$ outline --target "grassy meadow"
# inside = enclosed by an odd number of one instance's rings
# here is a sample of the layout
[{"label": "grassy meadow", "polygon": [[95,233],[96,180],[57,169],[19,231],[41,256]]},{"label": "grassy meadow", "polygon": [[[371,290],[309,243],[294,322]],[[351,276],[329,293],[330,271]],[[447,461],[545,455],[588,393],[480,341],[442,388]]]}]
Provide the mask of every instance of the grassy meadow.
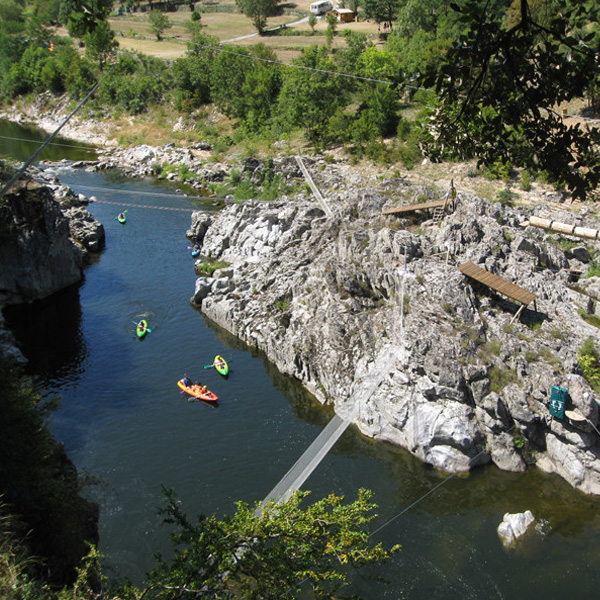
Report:
[{"label": "grassy meadow", "polygon": [[[326,33],[327,25],[324,18],[318,20],[313,33],[307,22],[290,25],[309,16],[310,0],[301,0],[297,3],[287,3],[282,14],[269,18],[266,29],[276,28],[286,24],[287,30],[268,31],[260,37],[250,19],[237,11],[234,0],[222,0],[214,9],[206,2],[198,2],[195,9],[201,13],[201,22],[206,33],[217,38],[220,42],[246,47],[261,43],[271,48],[277,55],[281,61],[288,63],[300,54],[303,48],[313,45],[326,45]],[[187,5],[174,12],[165,13],[173,25],[163,33],[162,41],[157,41],[151,29],[147,12],[137,12],[119,16],[113,15],[108,21],[117,35],[117,39],[121,48],[138,52],[148,55],[168,59],[176,58],[185,54],[190,36],[186,25],[192,18]],[[350,23],[338,23],[332,48],[345,48],[345,42],[341,32],[346,29],[365,33],[373,43],[379,43],[379,38],[376,23],[362,21]],[[202,12],[203,6],[208,10],[223,10],[223,12]]]}]

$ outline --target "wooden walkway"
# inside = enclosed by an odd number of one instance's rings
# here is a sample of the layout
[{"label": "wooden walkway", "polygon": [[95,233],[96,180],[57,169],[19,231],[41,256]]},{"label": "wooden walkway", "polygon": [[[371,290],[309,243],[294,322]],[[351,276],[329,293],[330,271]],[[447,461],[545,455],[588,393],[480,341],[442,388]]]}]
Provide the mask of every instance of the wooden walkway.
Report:
[{"label": "wooden walkway", "polygon": [[444,198],[443,200],[433,201],[425,203],[405,205],[403,206],[392,208],[383,211],[383,214],[393,214],[413,212],[419,210],[429,210],[444,206],[452,202]]},{"label": "wooden walkway", "polygon": [[467,262],[458,267],[461,272],[465,275],[516,301],[520,302],[525,306],[529,305],[532,301],[535,303],[536,295],[480,267],[471,262]]}]

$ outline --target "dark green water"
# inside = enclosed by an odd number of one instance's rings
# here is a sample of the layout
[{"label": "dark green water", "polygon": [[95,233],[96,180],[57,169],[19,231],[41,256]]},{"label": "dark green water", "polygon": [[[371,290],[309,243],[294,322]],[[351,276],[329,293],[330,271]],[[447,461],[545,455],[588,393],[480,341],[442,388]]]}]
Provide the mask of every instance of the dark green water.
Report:
[{"label": "dark green water", "polygon": [[[174,188],[151,181],[133,181],[116,175],[64,170],[60,179],[82,193],[114,204],[94,203],[89,208],[106,227],[107,245],[100,257],[87,269],[84,283],[41,303],[5,311],[41,385],[49,394],[60,394],[63,401],[53,421],[53,433],[62,440],[79,470],[101,481],[86,493],[101,505],[100,550],[108,556],[113,573],[139,580],[152,565],[154,551],[168,551],[168,531],[156,514],[162,498],[161,486],[174,487],[189,514],[230,512],[236,500],[251,502],[264,498],[326,424],[331,415],[292,380],[281,375],[265,358],[210,322],[188,304],[196,281],[185,235],[192,209],[203,204],[176,194]],[[520,474],[502,472],[492,466],[479,469],[467,477],[454,477],[434,491],[446,478],[396,447],[368,440],[350,428],[305,484],[315,499],[334,491],[353,499],[359,486],[374,490],[380,513],[372,525],[373,541],[402,544],[404,550],[383,567],[355,576],[352,591],[370,599],[403,598],[414,600],[465,599],[596,598],[600,587],[600,500],[579,494],[558,478],[533,470]],[[532,510],[540,525],[515,551],[504,551],[495,531],[505,512]],[[204,380],[220,397],[218,408],[185,401],[175,384],[184,372]],[[225,381],[213,369],[203,369],[217,353],[229,359],[233,371]],[[114,218],[128,203],[181,208],[186,211],[129,207],[127,224],[121,226]],[[133,320],[146,317],[152,331],[142,342],[135,337]]]},{"label": "dark green water", "polygon": [[[36,128],[13,123],[4,119],[0,119],[0,158],[9,158],[23,162],[29,158],[42,144],[49,136]],[[44,148],[36,160],[58,161],[63,159],[70,160],[96,160],[96,154],[92,146],[69,140],[58,135]]]}]

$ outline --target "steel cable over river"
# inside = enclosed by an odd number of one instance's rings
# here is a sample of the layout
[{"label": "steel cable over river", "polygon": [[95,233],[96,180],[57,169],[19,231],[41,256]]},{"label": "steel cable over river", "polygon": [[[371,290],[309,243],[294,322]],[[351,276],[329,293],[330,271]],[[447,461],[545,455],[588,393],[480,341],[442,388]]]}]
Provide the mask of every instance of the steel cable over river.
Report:
[{"label": "steel cable over river", "polygon": [[[106,228],[106,249],[87,267],[83,283],[36,304],[6,308],[5,315],[30,363],[30,368],[44,394],[62,396],[51,427],[82,474],[98,482],[87,488],[86,495],[100,504],[100,549],[107,557],[110,573],[139,581],[153,565],[154,552],[169,553],[168,528],[156,513],[162,505],[162,486],[174,488],[188,515],[231,513],[237,500],[253,503],[264,498],[333,417],[293,380],[280,374],[264,357],[212,323],[189,304],[196,279],[185,233],[189,227],[191,209],[216,210],[209,201],[176,195],[175,186],[151,180],[130,180],[117,173],[93,173],[63,168],[57,172],[62,182],[83,193],[92,188],[98,200],[88,208]],[[561,479],[530,468],[526,473],[507,473],[489,465],[439,486],[448,476],[431,469],[401,449],[365,438],[350,426],[304,483],[314,500],[332,492],[354,499],[358,487],[371,488],[379,507],[377,519],[371,524],[374,542],[402,543],[402,551],[383,566],[354,578],[352,592],[369,599],[400,598],[412,600],[469,598],[562,600],[566,596],[592,599],[600,588],[600,501],[575,491]],[[536,527],[515,551],[504,551],[495,531],[504,513],[530,509],[538,520]],[[175,383],[186,372],[219,394],[218,408],[185,400]],[[226,380],[213,369],[204,369],[218,353],[227,358],[232,371]],[[132,321],[146,317],[152,332],[138,341]],[[114,218],[128,203],[143,205],[129,208],[124,226]],[[167,206],[185,210],[150,210],[144,206]]]}]

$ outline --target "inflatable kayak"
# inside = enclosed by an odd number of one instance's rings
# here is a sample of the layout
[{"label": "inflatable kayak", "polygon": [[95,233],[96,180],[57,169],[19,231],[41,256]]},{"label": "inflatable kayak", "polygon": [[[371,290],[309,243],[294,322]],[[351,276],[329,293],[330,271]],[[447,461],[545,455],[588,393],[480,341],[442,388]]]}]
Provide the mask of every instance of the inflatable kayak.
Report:
[{"label": "inflatable kayak", "polygon": [[125,223],[126,221],[126,217],[125,213],[120,213],[117,217],[118,222],[121,223]]},{"label": "inflatable kayak", "polygon": [[217,354],[214,359],[213,364],[215,368],[220,374],[224,376],[228,374],[229,370],[228,364],[224,358]]},{"label": "inflatable kayak", "polygon": [[148,325],[146,320],[144,319],[143,319],[137,323],[136,329],[136,333],[138,338],[143,338],[146,334],[148,331]]},{"label": "inflatable kayak", "polygon": [[198,256],[199,255],[201,251],[201,247],[199,245],[195,245],[191,250],[191,256],[194,257]]},{"label": "inflatable kayak", "polygon": [[202,386],[197,384],[193,384],[189,385],[184,384],[182,380],[178,380],[177,385],[184,391],[195,398],[207,401],[213,402],[218,400],[218,396],[206,388],[206,386]]}]

